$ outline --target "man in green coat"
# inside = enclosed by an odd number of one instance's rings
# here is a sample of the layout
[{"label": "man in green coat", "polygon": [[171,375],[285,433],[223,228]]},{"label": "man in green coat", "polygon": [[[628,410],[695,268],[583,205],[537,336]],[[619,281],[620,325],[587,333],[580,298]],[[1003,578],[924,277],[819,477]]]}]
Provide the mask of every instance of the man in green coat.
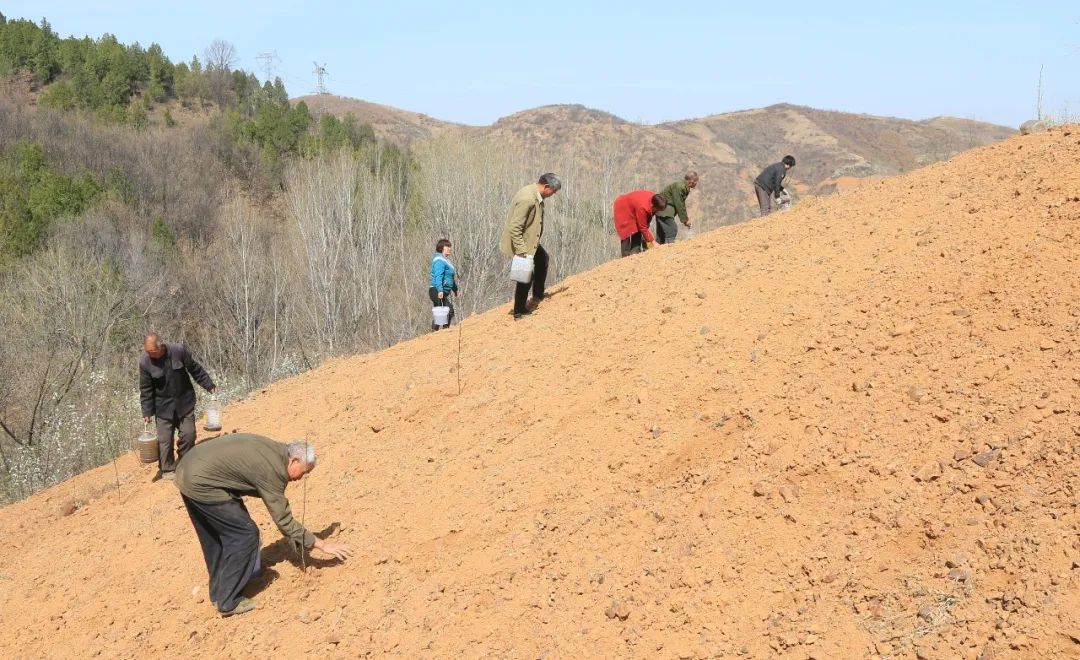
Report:
[{"label": "man in green coat", "polygon": [[511,201],[500,242],[500,249],[505,256],[533,256],[533,269],[532,282],[516,283],[513,312],[515,320],[530,313],[527,303],[530,289],[535,303],[539,303],[545,295],[545,286],[549,257],[540,243],[543,230],[545,200],[558,192],[562,185],[560,180],[554,173],[546,173],[540,177],[537,183],[528,185],[518,190]]},{"label": "man in green coat", "polygon": [[260,567],[260,541],[258,528],[250,516],[241,498],[245,496],[261,498],[282,534],[304,549],[316,549],[342,560],[350,557],[351,551],[346,545],[318,539],[293,517],[285,491],[289,482],[299,480],[314,469],[316,462],[315,448],[305,440],[284,444],[256,434],[238,433],[223,436],[200,443],[187,452],[177,467],[175,481],[200,542],[209,575],[209,591],[211,600],[224,617],[242,613],[256,608],[253,599],[241,597],[241,592]]},{"label": "man in green coat", "polygon": [[657,212],[655,216],[657,225],[656,232],[656,242],[662,244],[674,242],[678,231],[675,217],[677,216],[687,228],[691,228],[693,224],[687,213],[686,200],[692,189],[696,188],[699,180],[698,174],[694,171],[685,173],[684,180],[672,182],[659,193],[670,202],[665,209]]}]

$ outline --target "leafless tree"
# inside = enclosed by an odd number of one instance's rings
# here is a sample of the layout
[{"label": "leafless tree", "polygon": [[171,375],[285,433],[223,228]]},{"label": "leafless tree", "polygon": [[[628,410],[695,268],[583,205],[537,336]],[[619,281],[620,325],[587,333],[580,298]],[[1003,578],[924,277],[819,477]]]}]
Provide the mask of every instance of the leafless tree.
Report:
[{"label": "leafless tree", "polygon": [[205,65],[208,71],[216,71],[231,72],[235,67],[239,60],[239,55],[234,45],[227,41],[220,39],[215,39],[204,49],[204,59]]}]

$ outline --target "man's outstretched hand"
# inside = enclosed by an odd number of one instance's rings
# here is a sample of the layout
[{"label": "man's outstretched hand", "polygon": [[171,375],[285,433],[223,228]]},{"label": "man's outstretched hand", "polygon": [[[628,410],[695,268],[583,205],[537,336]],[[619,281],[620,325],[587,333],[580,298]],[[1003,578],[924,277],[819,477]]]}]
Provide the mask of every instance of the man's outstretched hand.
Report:
[{"label": "man's outstretched hand", "polygon": [[351,549],[345,544],[322,540],[317,538],[313,548],[319,550],[340,560],[344,560],[350,558],[352,554]]}]

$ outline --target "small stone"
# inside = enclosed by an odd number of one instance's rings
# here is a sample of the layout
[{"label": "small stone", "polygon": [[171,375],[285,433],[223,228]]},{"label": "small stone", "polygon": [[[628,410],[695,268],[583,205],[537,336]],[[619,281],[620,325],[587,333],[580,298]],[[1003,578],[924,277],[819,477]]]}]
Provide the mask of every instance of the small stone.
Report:
[{"label": "small stone", "polygon": [[296,618],[300,623],[308,624],[312,621],[311,616],[308,610],[304,608],[297,613]]},{"label": "small stone", "polygon": [[936,613],[936,609],[931,606],[927,605],[922,607],[918,611],[918,617],[928,622],[932,623],[935,617]]},{"label": "small stone", "polygon": [[946,567],[951,568],[956,568],[967,565],[970,560],[968,554],[960,552],[946,560]]},{"label": "small stone", "polygon": [[912,323],[905,323],[907,324],[902,324],[895,327],[890,331],[890,336],[895,337],[906,335],[912,333],[915,329],[915,325]]},{"label": "small stone", "polygon": [[1029,639],[1024,635],[1021,634],[1014,638],[1010,642],[1010,648],[1013,650],[1020,650],[1026,648],[1030,645]]},{"label": "small stone", "polygon": [[1039,349],[1043,351],[1047,351],[1052,350],[1057,346],[1052,340],[1046,339],[1042,339],[1039,344]]},{"label": "small stone", "polygon": [[967,450],[955,450],[953,457],[954,461],[959,462],[966,460],[971,457],[971,452]]},{"label": "small stone", "polygon": [[700,335],[704,336],[710,334],[710,330],[708,326],[702,326],[699,331]]},{"label": "small stone", "polygon": [[932,414],[935,419],[942,423],[947,422],[951,419],[951,414],[947,411],[943,409],[936,409]]},{"label": "small stone", "polygon": [[971,315],[970,311],[964,308],[956,308],[952,310],[952,314],[959,317],[967,317]]},{"label": "small stone", "polygon": [[916,403],[921,402],[928,394],[925,388],[919,385],[913,385],[907,389],[908,397]]},{"label": "small stone", "polygon": [[915,476],[916,481],[927,482],[940,478],[942,472],[940,462],[934,461],[924,465],[916,471]]},{"label": "small stone", "polygon": [[979,495],[975,498],[977,503],[984,507],[991,504],[992,500],[990,496],[982,494],[984,495]]},{"label": "small stone", "polygon": [[784,485],[779,489],[779,493],[782,499],[787,503],[791,503],[798,499],[799,493],[798,487],[791,485]]},{"label": "small stone", "polygon": [[706,299],[706,294],[703,292],[698,292],[695,294],[698,299],[702,299],[702,300]]},{"label": "small stone", "polygon": [[630,612],[630,608],[624,601],[618,600],[614,600],[610,606],[605,611],[605,615],[610,619],[617,619],[624,622],[629,616]]},{"label": "small stone", "polygon": [[753,487],[753,495],[759,497],[765,496],[768,492],[768,486],[763,482],[757,482]]},{"label": "small stone", "polygon": [[341,640],[339,635],[335,632],[327,633],[326,642],[332,645],[336,645],[340,644]]},{"label": "small stone", "polygon": [[973,462],[981,467],[986,467],[998,457],[1000,450],[995,449],[977,454],[972,458]]},{"label": "small stone", "polygon": [[948,578],[953,580],[962,581],[966,581],[970,579],[970,572],[967,570],[959,568],[955,568],[950,570],[948,574]]}]

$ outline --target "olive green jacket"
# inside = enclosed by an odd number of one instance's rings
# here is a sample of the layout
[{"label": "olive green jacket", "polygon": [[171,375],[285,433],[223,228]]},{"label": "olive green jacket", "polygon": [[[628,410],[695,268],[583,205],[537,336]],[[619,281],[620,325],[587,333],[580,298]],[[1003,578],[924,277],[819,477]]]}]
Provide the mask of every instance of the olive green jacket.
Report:
[{"label": "olive green jacket", "polygon": [[283,535],[306,548],[312,548],[316,538],[293,517],[289,502],[284,493],[289,481],[287,470],[289,457],[286,445],[256,434],[238,433],[226,435],[200,443],[186,453],[176,468],[175,484],[183,495],[192,500],[203,503],[225,502],[245,496],[261,498],[275,523]]},{"label": "olive green jacket", "polygon": [[537,252],[543,230],[544,210],[544,202],[536,184],[529,184],[518,191],[512,199],[507,215],[500,243],[501,252],[508,256],[522,253],[532,255]]},{"label": "olive green jacket", "polygon": [[659,193],[668,200],[668,206],[664,209],[656,213],[656,217],[668,218],[672,218],[677,215],[684,224],[690,222],[686,207],[686,200],[690,192],[690,188],[685,180],[681,180],[672,183],[666,187]]}]

